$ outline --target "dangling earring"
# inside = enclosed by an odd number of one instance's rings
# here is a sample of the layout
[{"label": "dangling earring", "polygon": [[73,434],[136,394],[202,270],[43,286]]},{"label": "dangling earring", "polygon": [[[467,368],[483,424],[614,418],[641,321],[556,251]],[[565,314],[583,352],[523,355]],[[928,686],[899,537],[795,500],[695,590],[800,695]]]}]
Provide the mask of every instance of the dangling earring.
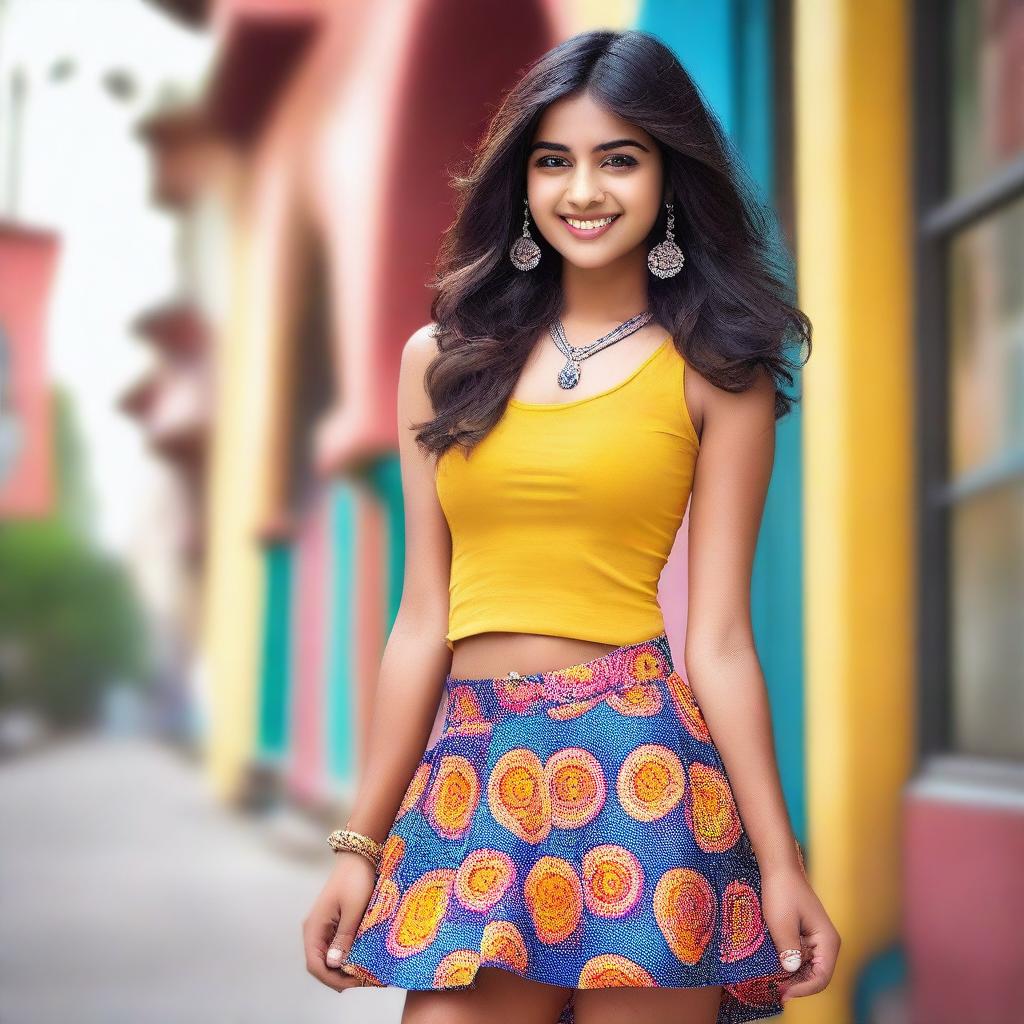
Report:
[{"label": "dangling earring", "polygon": [[650,251],[648,257],[648,263],[650,271],[659,278],[665,279],[675,276],[683,267],[685,260],[685,256],[675,241],[673,232],[674,222],[673,203],[666,202],[668,213],[666,229],[666,239],[653,247]]},{"label": "dangling earring", "polygon": [[509,251],[509,258],[513,265],[520,271],[526,271],[534,269],[539,263],[541,256],[540,248],[530,235],[528,227],[529,220],[528,201],[524,196],[524,215],[523,234],[514,242]]}]

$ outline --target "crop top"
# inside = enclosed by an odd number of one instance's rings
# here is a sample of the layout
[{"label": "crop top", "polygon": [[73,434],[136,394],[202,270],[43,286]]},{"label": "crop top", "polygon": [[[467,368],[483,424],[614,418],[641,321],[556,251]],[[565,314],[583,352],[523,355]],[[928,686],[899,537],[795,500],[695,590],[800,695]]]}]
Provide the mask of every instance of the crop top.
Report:
[{"label": "crop top", "polygon": [[445,451],[436,462],[434,483],[452,538],[447,645],[453,651],[453,640],[486,631],[526,632],[583,639],[620,646],[657,636],[665,627],[657,596],[658,584],[689,500],[699,443],[684,397],[685,362],[670,336],[623,380],[594,395],[561,403],[529,403],[510,397],[502,417],[468,455],[457,445]]}]

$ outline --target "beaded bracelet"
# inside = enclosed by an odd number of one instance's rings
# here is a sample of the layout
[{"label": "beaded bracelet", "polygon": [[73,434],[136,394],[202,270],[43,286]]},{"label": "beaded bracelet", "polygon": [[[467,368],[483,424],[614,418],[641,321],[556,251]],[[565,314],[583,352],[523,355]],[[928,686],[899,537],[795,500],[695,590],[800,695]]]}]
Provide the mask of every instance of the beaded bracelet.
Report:
[{"label": "beaded bracelet", "polygon": [[360,854],[373,864],[375,871],[379,871],[382,849],[382,845],[372,838],[354,830],[346,829],[337,829],[327,837],[327,842],[336,853],[345,850],[351,850]]}]

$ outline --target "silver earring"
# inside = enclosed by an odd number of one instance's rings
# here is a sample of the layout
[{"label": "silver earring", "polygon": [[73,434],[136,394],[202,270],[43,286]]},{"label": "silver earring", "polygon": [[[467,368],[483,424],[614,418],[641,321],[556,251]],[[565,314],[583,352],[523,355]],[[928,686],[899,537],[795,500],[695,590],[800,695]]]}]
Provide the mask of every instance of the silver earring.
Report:
[{"label": "silver earring", "polygon": [[648,263],[650,271],[659,278],[665,279],[675,276],[683,267],[685,260],[685,256],[675,241],[673,232],[674,222],[673,203],[666,202],[668,213],[666,228],[666,239],[654,246],[648,254]]},{"label": "silver earring", "polygon": [[509,251],[509,258],[513,265],[520,271],[526,271],[534,269],[539,263],[541,256],[540,248],[530,235],[528,226],[529,222],[528,200],[524,197],[524,214],[523,233],[512,245]]}]

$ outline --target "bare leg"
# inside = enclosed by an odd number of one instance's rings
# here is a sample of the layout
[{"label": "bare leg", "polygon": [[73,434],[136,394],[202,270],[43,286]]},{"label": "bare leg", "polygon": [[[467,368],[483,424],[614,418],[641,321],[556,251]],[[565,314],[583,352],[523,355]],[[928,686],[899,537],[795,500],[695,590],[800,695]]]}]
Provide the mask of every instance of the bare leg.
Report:
[{"label": "bare leg", "polygon": [[576,1024],[715,1024],[723,986],[717,985],[685,989],[675,988],[614,988],[581,990],[577,992],[574,1003]]},{"label": "bare leg", "polygon": [[572,990],[523,978],[511,972],[491,967],[483,967],[476,973],[477,988],[449,991],[411,991],[407,992],[401,1024],[555,1024]]}]

